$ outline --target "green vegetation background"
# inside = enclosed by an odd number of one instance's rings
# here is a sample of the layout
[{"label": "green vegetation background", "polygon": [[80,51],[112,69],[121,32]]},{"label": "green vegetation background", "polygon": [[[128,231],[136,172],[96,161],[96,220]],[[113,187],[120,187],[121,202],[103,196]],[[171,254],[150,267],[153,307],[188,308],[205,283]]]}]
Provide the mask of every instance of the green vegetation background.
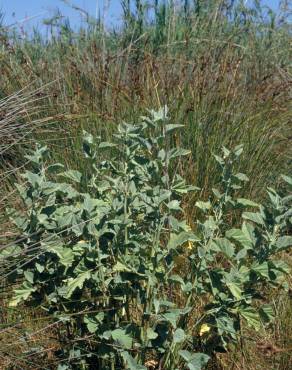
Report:
[{"label": "green vegetation background", "polygon": [[[240,1],[198,1],[191,3],[186,0],[178,6],[156,1],[151,4],[152,17],[148,17],[150,5],[137,0],[133,2],[122,0],[124,18],[120,30],[106,30],[101,19],[96,22],[87,16],[87,26],[74,32],[66,20],[57,17],[47,21],[49,40],[37,32],[30,37],[19,31],[0,26],[0,242],[1,247],[8,243],[14,232],[5,215],[4,208],[16,202],[14,184],[26,162],[24,155],[38,141],[49,146],[56,162],[60,161],[75,169],[82,169],[84,165],[80,152],[82,129],[107,139],[111,137],[113,131],[119,121],[133,121],[150,108],[159,108],[166,104],[170,107],[173,123],[184,123],[184,133],[173,137],[174,143],[192,150],[192,156],[180,166],[187,181],[201,188],[200,198],[206,198],[219,177],[213,156],[223,144],[229,147],[244,143],[244,153],[241,158],[240,169],[249,176],[250,182],[245,186],[243,196],[257,200],[263,199],[265,186],[274,185],[280,174],[291,172],[291,30],[288,4],[283,2],[282,11],[277,14],[265,11],[256,0],[249,9]],[[28,332],[42,330],[44,318],[38,312],[27,309],[12,312],[5,308],[11,289],[9,283],[3,283],[1,290],[1,316],[0,343],[13,335],[6,328],[16,325],[13,334],[15,340]],[[221,365],[229,369],[291,369],[290,353],[283,351],[271,356],[247,343],[235,362],[224,358]],[[279,315],[271,333],[263,333],[264,341],[286,349],[291,347],[291,300],[287,297],[275,297],[275,307]],[[20,361],[20,368],[25,345],[18,344],[0,353],[3,369],[11,361]],[[186,216],[192,223],[196,216],[195,199],[185,201]]]}]

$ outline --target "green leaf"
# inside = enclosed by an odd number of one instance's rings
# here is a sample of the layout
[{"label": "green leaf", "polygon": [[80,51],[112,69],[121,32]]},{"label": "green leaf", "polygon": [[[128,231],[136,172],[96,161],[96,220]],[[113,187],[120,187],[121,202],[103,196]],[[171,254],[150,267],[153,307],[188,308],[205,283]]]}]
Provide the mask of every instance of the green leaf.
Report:
[{"label": "green leaf", "polygon": [[72,265],[72,264],[74,260],[74,254],[72,249],[68,247],[66,247],[59,245],[55,245],[57,246],[50,246],[49,251],[52,253],[54,253],[59,257],[60,263],[67,267]]},{"label": "green leaf", "polygon": [[224,146],[222,146],[222,150],[224,155],[224,158],[228,158],[230,156],[231,152],[231,151]]},{"label": "green leaf", "polygon": [[85,271],[77,276],[76,278],[70,278],[66,281],[67,285],[67,287],[66,285],[67,291],[65,297],[65,298],[69,299],[75,291],[77,289],[82,289],[84,284],[86,280],[90,279],[91,275],[90,271]]},{"label": "green leaf", "polygon": [[284,180],[286,182],[290,185],[292,185],[292,178],[288,176],[284,175],[281,175],[281,176]]},{"label": "green leaf", "polygon": [[125,330],[121,329],[116,329],[111,332],[111,335],[114,341],[117,342],[118,345],[125,349],[130,349],[132,348],[133,340],[130,335],[127,334]]},{"label": "green leaf", "polygon": [[282,272],[286,274],[289,274],[290,272],[290,267],[286,262],[282,260],[277,260],[279,261],[273,260],[275,261],[270,262],[270,264],[273,268]]},{"label": "green leaf", "polygon": [[34,283],[34,273],[32,271],[26,270],[28,271],[24,271],[24,275],[27,281],[32,284]]},{"label": "green leaf", "polygon": [[90,134],[84,130],[83,131],[83,151],[86,158],[91,158],[91,159],[95,158],[96,152],[95,154],[94,145],[94,138],[92,134]]},{"label": "green leaf", "polygon": [[162,160],[160,161],[164,161],[166,158],[166,153],[164,149],[161,149],[158,153],[158,158]]},{"label": "green leaf", "polygon": [[20,246],[16,245],[11,245],[3,248],[3,246],[0,247],[0,262],[2,259],[4,260],[10,257],[15,257],[20,254],[23,250]]},{"label": "green leaf", "polygon": [[217,155],[213,155],[216,161],[222,166],[223,166],[225,162],[223,158]]},{"label": "green leaf", "polygon": [[112,148],[117,146],[117,144],[109,142],[101,142],[98,147],[99,149],[103,149]]},{"label": "green leaf", "polygon": [[259,315],[254,308],[250,307],[246,307],[244,308],[240,308],[239,311],[240,315],[247,321],[248,325],[252,327],[256,330],[258,331],[261,327],[261,324]]},{"label": "green leaf", "polygon": [[265,225],[265,223],[260,213],[244,212],[242,215],[242,216],[244,219],[252,221],[257,224],[263,226]]},{"label": "green leaf", "polygon": [[256,233],[255,232],[255,228],[253,224],[249,223],[244,221],[241,229],[244,234],[245,234],[246,238],[250,240],[252,244],[252,247],[254,247],[257,241]]},{"label": "green leaf", "polygon": [[66,194],[69,199],[72,199],[78,196],[79,194],[70,184],[64,183],[60,183],[56,189],[55,190],[55,191],[59,191],[65,194]]},{"label": "green leaf", "polygon": [[259,204],[247,199],[243,198],[238,198],[237,201],[238,204],[245,207],[257,207],[261,206]]},{"label": "green leaf", "polygon": [[179,314],[175,312],[167,312],[163,315],[162,315],[165,320],[171,323],[171,325],[175,328],[176,328],[176,324],[178,317],[179,319]]},{"label": "green leaf", "polygon": [[265,304],[263,306],[262,304],[259,310],[259,314],[263,321],[267,323],[273,321],[275,317],[273,307],[271,305]]},{"label": "green leaf", "polygon": [[61,176],[62,176],[67,178],[77,183],[80,183],[82,175],[79,171],[75,170],[69,170],[64,172],[63,172],[58,175]]},{"label": "green leaf", "polygon": [[117,261],[117,262],[113,267],[113,271],[120,272],[134,272],[134,270],[132,270],[127,266],[123,263],[119,261]]},{"label": "green leaf", "polygon": [[167,207],[171,210],[181,210],[180,203],[178,200],[174,200],[170,201],[167,205]]},{"label": "green leaf", "polygon": [[[15,183],[14,185],[16,188],[20,196],[24,199],[28,198],[27,197],[27,189],[25,185]],[[15,209],[7,208],[7,214],[11,215],[16,212],[18,212]]]},{"label": "green leaf", "polygon": [[242,298],[242,291],[241,287],[238,283],[234,282],[227,282],[226,284],[232,294],[237,300],[241,300]]},{"label": "green leaf", "polygon": [[124,351],[121,354],[125,363],[125,369],[130,370],[146,370],[148,369],[144,366],[137,363],[137,362],[128,352]]},{"label": "green leaf", "polygon": [[18,288],[14,290],[14,296],[10,302],[9,303],[9,307],[16,307],[20,302],[25,301],[27,300],[34,291],[36,291],[36,287],[33,286],[30,282],[26,281],[24,281],[22,285]]},{"label": "green leaf", "polygon": [[183,329],[179,328],[177,328],[174,333],[173,336],[173,342],[176,343],[180,343],[184,342],[187,336],[186,335]]},{"label": "green leaf", "polygon": [[48,150],[47,146],[44,146],[42,147],[38,144],[37,143],[37,147],[32,155],[25,155],[25,159],[26,158],[32,162],[33,164],[38,165],[39,165],[48,154]]},{"label": "green leaf", "polygon": [[161,108],[157,111],[153,110],[149,110],[150,114],[151,113],[153,121],[155,122],[162,121],[166,120],[168,118],[167,116],[168,112],[168,108],[165,104],[165,106]]},{"label": "green leaf", "polygon": [[170,239],[168,243],[168,249],[174,249],[188,241],[189,241],[193,242],[201,240],[193,233],[191,232],[182,232],[179,234],[171,234]]},{"label": "green leaf", "polygon": [[243,249],[239,250],[235,257],[236,260],[239,261],[245,258],[247,254],[247,249],[245,248],[241,248]]},{"label": "green leaf", "polygon": [[169,159],[173,159],[174,158],[184,156],[191,154],[191,152],[192,151],[181,148],[174,148],[169,151]]},{"label": "green leaf", "polygon": [[284,249],[289,248],[292,246],[292,236],[281,236],[283,237],[279,237],[276,243],[276,246],[279,251]]},{"label": "green leaf", "polygon": [[91,333],[95,333],[98,329],[104,318],[104,312],[100,312],[95,316],[86,316],[84,317],[84,321],[87,326],[88,331]]},{"label": "green leaf", "polygon": [[223,314],[225,313],[222,311],[221,315],[215,318],[218,334],[221,336],[225,334],[226,334],[236,340],[236,330],[234,326],[234,318],[233,318],[227,314]]},{"label": "green leaf", "polygon": [[203,223],[207,235],[208,234],[210,236],[214,230],[218,229],[218,225],[213,216],[209,216],[205,222]]},{"label": "green leaf", "polygon": [[35,265],[38,272],[41,273],[45,270],[45,267],[39,263],[35,262],[37,263]]},{"label": "green leaf", "polygon": [[100,199],[96,199],[91,197],[89,194],[85,194],[84,197],[84,201],[83,206],[84,210],[88,212],[90,214],[97,208],[101,211],[106,210],[107,204],[107,203]]},{"label": "green leaf", "polygon": [[180,124],[168,124],[165,126],[166,132],[167,133],[172,132],[174,130],[184,127],[184,125]]},{"label": "green leaf", "polygon": [[224,238],[219,238],[214,240],[215,244],[217,245],[219,249],[226,257],[231,258],[234,256],[235,249],[234,246],[228,239]]},{"label": "green leaf", "polygon": [[148,340],[152,340],[157,338],[158,336],[158,334],[151,328],[147,328],[147,333],[146,331],[147,338]]},{"label": "green leaf", "polygon": [[58,172],[59,170],[63,170],[64,169],[64,165],[60,163],[55,163],[53,164],[48,166],[47,169],[48,173],[54,173],[54,174]]},{"label": "green leaf", "polygon": [[234,148],[234,153],[236,157],[238,157],[242,154],[243,150],[243,144],[241,144],[237,146]]},{"label": "green leaf", "polygon": [[23,177],[26,178],[29,183],[35,188],[38,186],[40,186],[43,181],[43,177],[42,176],[29,171],[26,171]]},{"label": "green leaf", "polygon": [[92,144],[94,143],[94,139],[93,135],[84,130],[83,131],[83,141],[87,142],[88,144]]},{"label": "green leaf", "polygon": [[248,182],[249,180],[249,179],[245,174],[241,173],[238,173],[233,176],[235,177],[239,180],[241,181]]},{"label": "green leaf", "polygon": [[180,283],[183,287],[185,284],[183,278],[181,276],[174,274],[176,275],[171,275],[169,278],[170,281]]},{"label": "green leaf", "polygon": [[70,369],[69,365],[65,364],[58,364],[57,370],[69,370]]},{"label": "green leaf", "polygon": [[211,203],[209,201],[205,202],[201,201],[198,201],[195,203],[196,207],[197,207],[204,211],[210,210],[212,207]]},{"label": "green leaf", "polygon": [[212,188],[212,191],[215,196],[217,199],[221,199],[223,195],[223,194],[220,193],[218,189],[214,188]]},{"label": "green leaf", "polygon": [[192,353],[186,350],[180,350],[179,353],[180,356],[186,361],[187,365],[190,370],[201,370],[208,362],[210,358],[211,357],[203,353]]},{"label": "green leaf", "polygon": [[251,270],[258,274],[260,276],[269,279],[269,267],[267,262],[262,262],[264,263],[255,263],[251,266]]},{"label": "green leaf", "polygon": [[226,235],[227,238],[236,240],[238,242],[245,248],[247,249],[251,249],[253,246],[253,242],[249,236],[248,234],[239,229],[230,229],[232,230],[228,230],[225,235]]}]

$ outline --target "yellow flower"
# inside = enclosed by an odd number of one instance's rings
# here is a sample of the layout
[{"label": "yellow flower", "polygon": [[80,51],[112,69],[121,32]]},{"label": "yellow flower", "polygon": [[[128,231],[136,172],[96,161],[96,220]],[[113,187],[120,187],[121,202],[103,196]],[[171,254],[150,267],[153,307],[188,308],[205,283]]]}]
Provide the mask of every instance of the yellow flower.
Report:
[{"label": "yellow flower", "polygon": [[193,243],[190,241],[188,241],[187,248],[188,250],[192,250],[193,248]]},{"label": "yellow flower", "polygon": [[211,329],[211,327],[206,324],[203,324],[200,329],[199,335],[202,336],[206,333],[208,333]]}]

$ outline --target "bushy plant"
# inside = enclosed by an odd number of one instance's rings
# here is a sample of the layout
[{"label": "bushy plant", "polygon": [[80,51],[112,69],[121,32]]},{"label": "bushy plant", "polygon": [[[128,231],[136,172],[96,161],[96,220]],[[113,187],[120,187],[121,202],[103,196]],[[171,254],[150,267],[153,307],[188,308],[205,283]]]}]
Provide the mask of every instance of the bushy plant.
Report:
[{"label": "bushy plant", "polygon": [[[59,325],[59,334],[63,349],[56,354],[63,360],[58,369],[81,368],[104,369],[145,369],[149,367],[168,369],[188,368],[192,370],[203,368],[216,351],[226,350],[229,343],[238,340],[243,320],[256,329],[273,318],[272,306],[259,304],[265,300],[264,286],[285,286],[285,275],[289,267],[277,257],[278,252],[290,246],[292,237],[286,235],[291,221],[291,198],[269,188],[270,202],[266,207],[238,196],[241,186],[248,179],[244,174],[233,172],[234,166],[242,151],[242,146],[231,150],[224,148],[222,156],[215,157],[222,170],[221,188],[213,189],[214,198],[204,201],[197,201],[196,206],[201,210],[202,220],[197,221],[195,231],[187,224],[182,207],[182,198],[190,192],[198,189],[187,184],[178,172],[180,160],[190,152],[172,145],[172,133],[180,129],[182,125],[168,123],[167,107],[152,112],[136,124],[120,124],[112,142],[104,142],[84,132],[83,151],[89,166],[83,173],[74,170],[65,170],[61,164],[49,165],[46,159],[48,152],[47,147],[38,147],[34,154],[28,157],[33,167],[24,174],[25,184],[17,186],[24,204],[24,211],[10,210],[10,215],[22,233],[22,241],[11,248],[11,254],[25,253],[26,261],[17,265],[17,274],[23,277],[23,284],[16,289],[10,305],[14,306],[24,301],[36,304],[51,314]],[[253,212],[241,212],[246,207],[257,210]],[[290,187],[292,178],[282,177]],[[178,268],[178,259],[183,259],[183,268]],[[112,156],[104,155],[108,148]],[[199,310],[198,302],[202,303],[203,309]],[[60,178],[67,182],[53,180]]]}]

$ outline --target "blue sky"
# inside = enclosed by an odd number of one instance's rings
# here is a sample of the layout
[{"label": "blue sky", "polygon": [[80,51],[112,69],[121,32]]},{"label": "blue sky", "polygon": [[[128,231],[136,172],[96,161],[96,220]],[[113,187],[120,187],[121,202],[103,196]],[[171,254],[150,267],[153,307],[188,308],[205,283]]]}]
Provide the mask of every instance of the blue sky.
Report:
[{"label": "blue sky", "polygon": [[[56,10],[59,9],[63,15],[68,16],[73,24],[79,24],[81,16],[78,12],[74,10],[64,2],[61,0],[0,0],[0,10],[4,15],[4,22],[6,26],[16,22],[23,23],[24,19],[26,25],[34,25],[41,21],[41,19],[48,18],[53,15]],[[68,3],[71,3],[85,10],[93,16],[97,15],[99,10],[102,14],[104,13],[107,20],[110,24],[115,24],[119,21],[122,9],[119,0],[69,0]]]},{"label": "blue sky", "polygon": [[[0,10],[5,14],[4,21],[5,25],[9,25],[18,22],[29,28],[39,23],[41,19],[48,18],[53,15],[55,10],[59,8],[62,14],[70,17],[70,20],[73,25],[79,24],[80,20],[80,14],[70,8],[70,7],[60,0],[0,0]],[[94,16],[98,13],[98,9],[105,14],[106,24],[111,25],[118,24],[120,19],[121,9],[120,0],[70,0],[68,1],[85,10]],[[280,0],[262,0],[262,3],[270,7],[275,10],[278,6]]]}]

